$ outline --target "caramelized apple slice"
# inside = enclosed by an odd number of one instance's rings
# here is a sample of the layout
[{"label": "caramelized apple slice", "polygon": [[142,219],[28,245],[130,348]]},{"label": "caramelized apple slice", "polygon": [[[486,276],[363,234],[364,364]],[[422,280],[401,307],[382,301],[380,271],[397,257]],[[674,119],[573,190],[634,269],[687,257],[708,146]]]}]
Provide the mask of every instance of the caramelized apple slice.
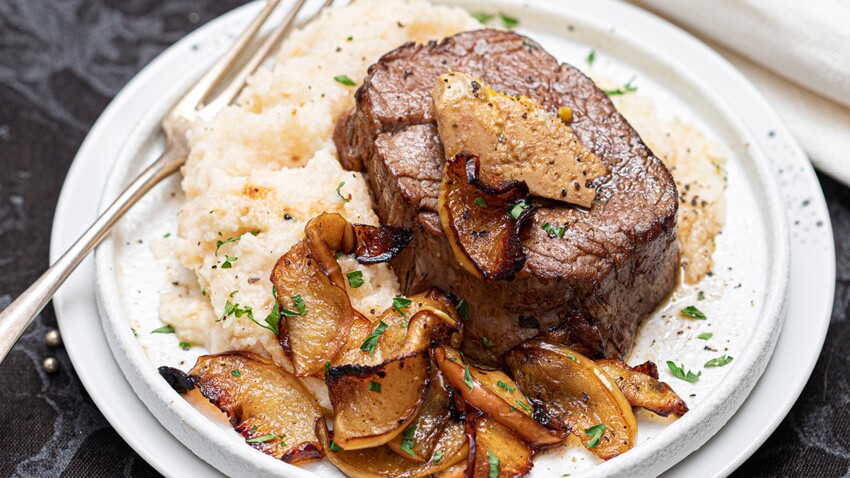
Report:
[{"label": "caramelized apple slice", "polygon": [[[341,278],[342,273],[331,252],[329,262],[321,263],[318,255],[313,254],[307,240],[298,243],[279,259],[271,273],[271,280],[275,288],[280,315],[279,333],[278,338],[285,353],[292,363],[296,376],[320,375],[324,370],[325,363],[333,357],[342,345],[353,322],[358,319],[367,320],[352,307]],[[338,275],[337,282],[331,278]]]},{"label": "caramelized apple slice", "polygon": [[[429,382],[430,361],[428,351],[430,344],[450,341],[460,326],[460,320],[452,316],[451,309],[444,311],[436,300],[423,297],[416,301],[418,312],[405,324],[395,324],[396,319],[384,315],[393,325],[393,330],[383,320],[371,327],[358,320],[353,330],[372,330],[364,339],[351,342],[341,355],[348,363],[334,362],[325,373],[331,403],[334,410],[334,428],[339,446],[348,450],[377,446],[388,442],[404,431],[421,410]],[[396,307],[399,314],[409,314],[414,305],[412,301],[404,307]],[[375,355],[381,362],[375,363]],[[359,342],[359,348],[353,348]]]},{"label": "caramelized apple slice", "polygon": [[671,414],[683,415],[689,410],[683,399],[677,395],[667,383],[657,380],[657,370],[654,376],[638,370],[654,370],[655,366],[651,361],[633,368],[618,359],[606,359],[595,362],[617,385],[632,406],[642,407],[661,416],[667,416]]},{"label": "caramelized apple slice", "polygon": [[438,367],[432,366],[430,370],[430,382],[426,391],[423,404],[417,416],[402,433],[393,438],[387,445],[394,451],[404,457],[422,463],[431,459],[438,440],[443,430],[451,419],[451,404],[452,398],[449,387]]},{"label": "caramelized apple slice", "polygon": [[533,407],[515,382],[506,374],[498,370],[485,370],[465,363],[457,350],[450,347],[435,347],[432,352],[437,364],[451,385],[458,391],[468,404],[490,415],[499,422],[512,429],[530,444],[537,446],[548,446],[560,443],[563,439],[544,427],[533,418]]},{"label": "caramelized apple slice", "polygon": [[450,421],[444,429],[436,443],[434,455],[428,462],[420,463],[401,456],[387,446],[354,450],[345,450],[339,447],[335,433],[331,436],[324,421],[319,419],[316,423],[316,433],[326,452],[327,458],[346,475],[355,478],[417,478],[431,476],[464,461],[467,457],[468,447],[463,424],[456,421]]},{"label": "caramelized apple slice", "polygon": [[524,265],[526,257],[522,249],[519,234],[521,222],[531,213],[532,208],[527,199],[528,189],[523,182],[504,180],[480,172],[478,158],[472,154],[462,153],[447,160],[438,198],[438,210],[442,228],[448,239],[456,258],[463,268],[477,277],[487,280],[511,279]]},{"label": "caramelized apple slice", "polygon": [[467,472],[471,469],[472,473],[466,473],[473,478],[514,477],[523,476],[529,472],[533,465],[532,459],[535,451],[512,430],[493,418],[476,411],[470,411],[467,420],[467,434],[470,445],[469,455],[467,461]]},{"label": "caramelized apple slice", "polygon": [[344,449],[349,450],[375,447],[386,443],[402,432],[418,413],[424,400],[424,394],[428,385],[429,363],[428,352],[424,350],[392,359],[378,366],[342,365],[329,368],[325,375],[334,412],[334,426],[337,444]]},{"label": "caramelized apple slice", "polygon": [[506,362],[512,375],[521,389],[539,406],[548,418],[548,427],[577,435],[588,449],[602,459],[611,459],[634,447],[637,425],[631,406],[614,381],[598,366],[589,359],[568,347],[552,345],[541,341],[531,340],[522,343],[506,354]]},{"label": "caramelized apple slice", "polygon": [[196,386],[201,394],[228,416],[235,429],[244,436],[251,446],[282,461],[295,464],[321,459],[323,449],[315,434],[312,423],[322,417],[318,403],[304,388],[297,379],[279,368],[271,361],[246,352],[236,352],[216,355],[201,356],[188,374],[165,367],[160,368],[160,373],[171,383],[180,384],[184,390]]}]

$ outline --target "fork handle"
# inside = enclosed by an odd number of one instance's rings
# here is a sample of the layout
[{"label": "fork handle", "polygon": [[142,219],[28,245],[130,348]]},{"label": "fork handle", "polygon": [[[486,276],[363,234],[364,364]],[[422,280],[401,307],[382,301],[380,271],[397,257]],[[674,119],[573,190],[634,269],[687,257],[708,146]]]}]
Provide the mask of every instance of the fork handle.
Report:
[{"label": "fork handle", "polygon": [[178,146],[169,145],[164,153],[135,179],[74,244],[23,293],[0,313],[0,363],[4,360],[26,328],[44,307],[59,287],[94,247],[98,245],[108,233],[117,220],[149,190],[165,178],[176,172],[185,161],[185,149]]}]

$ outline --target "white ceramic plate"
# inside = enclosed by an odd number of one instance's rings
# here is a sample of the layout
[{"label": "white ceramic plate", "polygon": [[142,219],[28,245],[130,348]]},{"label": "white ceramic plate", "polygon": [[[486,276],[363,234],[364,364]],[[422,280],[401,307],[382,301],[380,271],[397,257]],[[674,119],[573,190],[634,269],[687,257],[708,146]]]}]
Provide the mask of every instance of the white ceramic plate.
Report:
[{"label": "white ceramic plate", "polygon": [[[771,158],[782,158],[785,177],[793,176],[794,186],[793,190],[794,196],[786,195],[792,204],[800,205],[803,209],[798,213],[813,227],[804,231],[802,227],[794,242],[796,253],[798,240],[805,246],[796,257],[802,254],[805,259],[801,262],[795,261],[793,278],[798,279],[800,275],[796,269],[801,269],[800,273],[806,272],[810,277],[803,283],[809,285],[823,283],[824,285],[813,290],[823,291],[823,297],[808,296],[800,299],[810,300],[801,309],[808,310],[808,321],[812,316],[812,311],[824,311],[816,316],[827,318],[831,304],[833,280],[832,276],[833,260],[831,236],[828,226],[828,220],[824,212],[822,199],[809,167],[782,127],[749,86],[729,67],[693,40],[672,29],[668,25],[626,6],[612,3],[570,2],[571,15],[575,21],[570,21],[574,26],[592,22],[592,18],[605,18],[606,22],[616,25],[620,32],[628,32],[630,26],[646,38],[646,31],[652,31],[650,43],[666,46],[666,53],[675,55],[679,60],[686,59],[688,67],[694,75],[706,78],[716,78],[725,83],[716,88],[724,97],[726,101],[737,106],[736,116],[742,117],[749,130],[757,135],[752,139],[752,144],[758,144],[767,151],[770,147]],[[152,105],[167,104],[170,100],[165,92],[170,92],[172,96],[200,68],[204,67],[203,63],[214,57],[215,51],[228,43],[228,33],[240,31],[242,23],[252,16],[252,6],[238,11],[192,35],[165,54],[141,74],[116,100],[96,126],[83,148],[71,172],[58,210],[56,233],[54,237],[54,253],[58,250],[56,246],[68,243],[80,229],[82,214],[76,214],[68,221],[64,220],[70,212],[65,209],[81,204],[82,193],[91,193],[93,177],[102,177],[103,165],[103,157],[93,157],[94,151],[117,153],[121,142],[133,133],[134,139],[130,144],[130,148],[143,144],[145,134],[133,127],[140,119],[142,125],[146,125],[145,118],[158,115],[156,110],[145,115],[145,109]],[[85,286],[77,279],[64,289],[62,294],[57,298],[57,310],[60,317],[60,323],[73,359],[79,370],[81,376],[95,399],[118,429],[133,434],[121,433],[150,461],[162,471],[169,474],[182,474],[182,470],[163,465],[157,466],[158,462],[174,454],[183,455],[186,449],[177,450],[174,446],[167,447],[168,452],[158,452],[150,444],[157,440],[147,440],[148,433],[161,436],[162,429],[153,430],[149,422],[144,434],[139,433],[141,423],[135,423],[132,429],[125,428],[119,424],[127,424],[128,420],[141,422],[150,421],[150,415],[133,413],[114,414],[114,402],[106,397],[115,391],[92,386],[94,377],[98,376],[103,377],[115,372],[113,363],[112,370],[94,370],[90,376],[87,371],[96,366],[89,362],[82,363],[81,354],[95,354],[97,349],[93,344],[101,336],[99,331],[93,334],[88,329],[89,335],[76,335],[82,326],[77,318],[76,325],[67,325],[71,319],[65,319],[66,313],[70,317],[85,310],[85,302],[65,302],[69,289],[79,287],[73,297],[85,297]],[[775,395],[767,397],[775,403],[779,403],[779,407],[766,407],[775,412],[756,426],[748,424],[750,434],[745,436],[744,446],[738,446],[730,459],[718,461],[714,459],[710,468],[700,465],[701,475],[711,469],[724,469],[717,467],[719,463],[733,467],[753,448],[747,444],[757,443],[766,437],[793,401],[809,373],[816,357],[825,331],[825,327],[812,327],[810,321],[807,331],[811,348],[811,360],[796,362],[796,368],[799,372],[799,387],[791,387],[791,393],[780,393],[779,401]],[[280,463],[268,459],[241,444],[236,453],[243,451],[250,454],[245,456],[247,466],[271,467],[270,472],[281,469]],[[212,436],[204,436],[209,446],[203,444],[193,443],[203,448],[197,451],[213,461],[223,459],[219,452],[229,448],[226,441],[224,447],[218,448]],[[553,16],[540,13],[522,11],[519,7],[510,8],[506,5],[505,10],[515,13],[523,20],[523,25],[534,25],[535,18],[548,17]],[[137,370],[135,374],[125,366],[125,370],[138,388],[148,389],[162,385],[161,380],[155,383],[148,383],[138,375],[144,373]],[[617,49],[605,44],[605,38],[597,38],[592,44],[599,50],[616,56]],[[627,460],[620,460],[618,468],[631,466],[631,469],[640,469],[639,448],[622,458],[634,456],[633,461],[638,461],[637,465],[627,463]],[[649,473],[670,465],[675,457],[660,461],[657,454],[653,459],[656,467],[651,470],[643,468],[644,472]],[[750,371],[747,375],[753,379],[759,374],[752,371],[754,367],[742,367],[746,357],[736,358],[736,366]],[[545,35],[554,33],[553,31],[535,32],[535,37],[542,39],[545,46],[550,47]],[[191,423],[168,421],[170,428],[191,427]],[[700,438],[688,440],[687,448],[694,448],[699,445]],[[796,335],[797,360],[800,358],[801,335]],[[76,342],[86,345],[84,349],[72,345],[74,336],[83,337]],[[487,4],[472,8],[490,9],[499,8],[498,5]],[[228,472],[235,473],[246,472],[249,468],[230,468]],[[184,402],[178,401],[166,409],[186,406]],[[117,181],[113,180],[107,196],[118,186]],[[139,402],[123,397],[122,405]],[[114,376],[112,380],[97,381],[101,383],[108,383],[115,389]],[[109,136],[104,135],[104,124],[110,124]],[[768,129],[775,132],[771,140],[766,140]],[[95,171],[77,172],[86,165]],[[200,470],[194,462],[190,468],[197,474]],[[131,335],[126,326],[119,330],[125,335]],[[814,227],[818,219],[826,225],[819,228]],[[752,436],[752,429],[763,430],[763,433]],[[789,305],[793,313],[795,303],[792,296]],[[605,465],[612,470],[617,459]],[[802,201],[809,196],[808,206],[802,207]],[[119,355],[126,354],[127,348],[121,346]],[[158,436],[160,445],[170,442]],[[575,58],[566,58],[556,50],[555,52],[564,59],[575,61]],[[767,345],[760,348],[762,352],[770,347],[767,339]],[[697,462],[704,451],[694,456]],[[605,471],[599,466],[594,474]],[[124,148],[124,157],[128,156],[128,149]],[[98,389],[104,395],[94,392],[92,388]],[[191,460],[182,460],[182,464],[191,463]],[[580,17],[574,13],[578,11],[583,12]],[[145,442],[148,446],[142,446],[139,441]],[[111,314],[112,319],[121,314]],[[126,174],[120,168],[118,174]],[[791,208],[790,212],[794,213],[798,210]],[[223,435],[222,440],[231,440]],[[764,411],[765,407],[759,407],[759,411]],[[661,442],[654,439],[651,444]],[[781,296],[781,291],[773,291]],[[556,7],[562,11],[567,8]],[[199,44],[201,48],[192,48]],[[194,68],[185,68],[193,64]],[[78,185],[73,181],[77,177]],[[731,379],[723,383],[731,383]],[[730,407],[734,408],[734,404],[730,403]],[[683,419],[679,424],[687,422]],[[567,25],[562,25],[566,31]],[[108,399],[112,406],[106,403]],[[781,144],[783,148],[776,148]],[[80,180],[86,184],[79,184]],[[776,200],[774,205],[780,204]],[[87,216],[91,216],[90,209]],[[553,25],[550,19],[549,26]],[[119,333],[118,340],[122,339]]]}]

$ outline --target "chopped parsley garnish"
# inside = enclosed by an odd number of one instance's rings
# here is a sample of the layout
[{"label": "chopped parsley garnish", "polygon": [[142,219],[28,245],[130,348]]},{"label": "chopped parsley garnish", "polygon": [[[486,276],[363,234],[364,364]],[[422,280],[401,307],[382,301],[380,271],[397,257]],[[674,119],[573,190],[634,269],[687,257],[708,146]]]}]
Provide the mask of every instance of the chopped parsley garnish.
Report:
[{"label": "chopped parsley garnish", "polygon": [[713,333],[701,333],[697,338],[701,340],[706,340],[710,339],[713,335]]},{"label": "chopped parsley garnish", "polygon": [[415,445],[414,436],[417,426],[415,423],[403,431],[403,439],[399,447],[403,451],[407,452],[411,457],[415,457],[416,455],[412,448]]},{"label": "chopped parsley garnish", "polygon": [[413,301],[405,297],[393,297],[392,309],[398,312],[404,317],[407,317],[403,310],[410,307]]},{"label": "chopped parsley garnish", "polygon": [[473,390],[474,387],[470,371],[469,365],[466,365],[464,372],[464,375],[462,381],[469,387],[470,391]]},{"label": "chopped parsley garnish", "polygon": [[513,17],[511,17],[505,14],[500,12],[499,15],[506,29],[511,30],[515,28],[519,24],[519,20]]},{"label": "chopped parsley garnish", "polygon": [[479,196],[474,199],[474,201],[479,207],[483,208],[487,208],[488,206],[484,198],[480,196]]},{"label": "chopped parsley garnish", "polygon": [[187,351],[192,348],[192,343],[190,342],[179,342],[179,346],[184,350]]},{"label": "chopped parsley garnish", "polygon": [[705,295],[704,291],[699,291],[697,298],[700,301],[705,299]]},{"label": "chopped parsley garnish", "polygon": [[344,181],[339,183],[336,189],[336,192],[339,197],[344,201],[342,202],[350,202],[350,198],[346,198],[346,197],[342,195],[341,190],[345,185],[346,184]]},{"label": "chopped parsley garnish", "polygon": [[701,371],[696,374],[689,370],[690,371],[685,372],[683,364],[678,366],[672,361],[667,361],[667,365],[674,377],[678,378],[685,381],[692,383],[698,380],[701,374]]},{"label": "chopped parsley garnish", "polygon": [[482,12],[477,13],[473,14],[473,17],[477,19],[480,23],[486,25],[491,19],[495,17],[495,15]]},{"label": "chopped parsley garnish", "polygon": [[500,474],[500,462],[498,457],[496,457],[488,448],[487,453],[488,457],[489,473],[489,478],[499,478]]},{"label": "chopped parsley garnish", "polygon": [[680,311],[680,314],[693,319],[698,320],[706,320],[706,315],[694,306],[692,305],[686,307]]},{"label": "chopped parsley garnish", "polygon": [[[218,256],[219,248],[227,243],[231,243],[239,241],[245,234],[257,235],[261,231],[257,230],[256,231],[252,231],[244,233],[238,236],[232,237],[227,238],[222,240],[217,240],[214,255]],[[222,232],[218,232],[218,236],[222,236]],[[228,268],[223,266],[222,266],[224,268]]]},{"label": "chopped parsley garnish", "polygon": [[279,325],[281,318],[281,311],[279,306],[276,288],[274,285],[272,288],[274,300],[273,299],[272,311],[268,314],[264,320],[268,326],[266,328],[272,332],[276,335],[279,335]]},{"label": "chopped parsley garnish", "polygon": [[516,402],[522,409],[528,412],[532,412],[532,408],[522,402],[521,400],[517,399]]},{"label": "chopped parsley garnish", "polygon": [[330,450],[333,452],[337,452],[341,450],[341,449],[332,439],[330,442]]},{"label": "chopped parsley garnish", "polygon": [[202,296],[206,296],[207,294],[206,290],[204,287],[201,292]]},{"label": "chopped parsley garnish", "polygon": [[353,40],[353,36],[348,36],[346,39],[346,41],[351,41]]},{"label": "chopped parsley garnish", "polygon": [[565,227],[552,225],[547,222],[543,224],[542,229],[548,233],[549,237],[554,237],[563,238],[565,231]]},{"label": "chopped parsley garnish", "polygon": [[605,424],[597,424],[585,430],[585,434],[591,437],[590,441],[589,441],[586,446],[589,450],[598,446],[604,433],[606,428]]},{"label": "chopped parsley garnish", "polygon": [[346,75],[337,75],[339,76],[334,76],[334,80],[344,85],[349,86],[356,86],[356,83],[352,80]]},{"label": "chopped parsley garnish", "polygon": [[171,235],[171,233],[165,233],[163,236],[163,238],[169,238]]},{"label": "chopped parsley garnish", "polygon": [[229,295],[229,297],[233,298],[238,292],[239,291],[236,290],[232,291]]},{"label": "chopped parsley garnish", "polygon": [[443,455],[443,450],[436,450],[433,455],[432,460],[435,463],[437,463],[442,459]]},{"label": "chopped parsley garnish", "polygon": [[304,302],[300,294],[292,295],[292,299],[299,313],[299,315],[306,315],[307,310],[306,309]]},{"label": "chopped parsley garnish", "polygon": [[387,324],[381,320],[378,327],[367,337],[361,345],[360,349],[365,352],[369,352],[370,355],[374,355],[375,348],[381,335],[383,334],[387,327]]},{"label": "chopped parsley garnish", "polygon": [[241,375],[241,371],[239,370],[233,370],[230,372],[232,376],[236,377],[240,377]]},{"label": "chopped parsley garnish", "polygon": [[623,87],[612,90],[603,90],[608,96],[612,96],[623,95],[632,92],[637,91],[637,87],[632,85],[632,83],[635,79],[633,76]]},{"label": "chopped parsley garnish", "polygon": [[706,367],[718,367],[725,366],[733,360],[733,357],[727,355],[723,355],[723,356],[712,359],[708,361],[703,365]]},{"label": "chopped parsley garnish", "polygon": [[232,262],[234,262],[238,260],[238,258],[225,255],[225,259],[224,263],[221,264],[221,269],[228,269],[232,267]]},{"label": "chopped parsley garnish", "polygon": [[509,392],[515,391],[516,390],[515,388],[510,386],[504,382],[500,380],[498,381],[497,382],[497,386],[504,389]]},{"label": "chopped parsley garnish", "polygon": [[518,220],[525,210],[526,210],[531,206],[525,201],[521,201],[517,203],[509,206],[508,210],[509,214],[514,218],[512,219]]},{"label": "chopped parsley garnish", "polygon": [[[246,440],[247,443],[262,443],[278,438],[282,440],[286,435],[267,434],[262,436],[249,439]],[[283,443],[284,447],[287,444]]]},{"label": "chopped parsley garnish", "polygon": [[586,61],[589,66],[592,66],[595,61],[596,57],[596,53],[594,49],[591,49],[586,58]]},{"label": "chopped parsley garnish", "polygon": [[463,299],[457,304],[456,308],[459,314],[464,321],[468,321],[469,319],[468,305],[465,299]]},{"label": "chopped parsley garnish", "polygon": [[567,357],[571,360],[573,361],[577,361],[576,357],[571,353],[567,353]]},{"label": "chopped parsley garnish", "polygon": [[327,370],[329,369],[331,365],[331,361],[329,360],[327,360],[324,366],[324,369]]},{"label": "chopped parsley garnish", "polygon": [[379,382],[371,381],[368,387],[368,390],[373,392],[380,393],[381,393],[381,385]]},{"label": "chopped parsley garnish", "polygon": [[151,333],[168,334],[176,333],[173,327],[169,325],[165,325],[167,326],[160,327],[155,329],[151,331]]},{"label": "chopped parsley garnish", "polygon": [[490,348],[495,346],[495,343],[491,340],[485,336],[482,336],[482,341],[483,345],[487,348]]},{"label": "chopped parsley garnish", "polygon": [[347,273],[347,278],[350,288],[358,288],[364,284],[362,271],[357,270]]}]

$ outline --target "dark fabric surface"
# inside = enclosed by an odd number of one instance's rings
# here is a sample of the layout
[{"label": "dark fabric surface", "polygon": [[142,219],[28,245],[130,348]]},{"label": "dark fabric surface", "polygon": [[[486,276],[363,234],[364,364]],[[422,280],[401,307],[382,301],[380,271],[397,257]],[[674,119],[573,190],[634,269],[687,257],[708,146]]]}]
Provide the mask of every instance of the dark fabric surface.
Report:
[{"label": "dark fabric surface", "polygon": [[[0,4],[0,265],[5,273],[0,276],[0,309],[24,290],[48,266],[48,244],[55,205],[66,171],[89,128],[119,89],[160,52],[199,25],[245,2],[238,0],[3,0]],[[0,369],[0,477],[151,477],[160,476],[130,449],[104,419],[81,386],[63,349],[49,349],[44,342],[44,333],[57,322],[49,305],[27,332]],[[850,474],[850,381],[845,372],[850,366],[850,325],[846,319],[850,288],[850,189],[821,176],[837,241],[837,291],[830,331],[816,368],[798,403],[769,440],[734,476],[839,477]],[[55,355],[62,364],[58,374],[46,375],[40,364],[47,355]]]}]

